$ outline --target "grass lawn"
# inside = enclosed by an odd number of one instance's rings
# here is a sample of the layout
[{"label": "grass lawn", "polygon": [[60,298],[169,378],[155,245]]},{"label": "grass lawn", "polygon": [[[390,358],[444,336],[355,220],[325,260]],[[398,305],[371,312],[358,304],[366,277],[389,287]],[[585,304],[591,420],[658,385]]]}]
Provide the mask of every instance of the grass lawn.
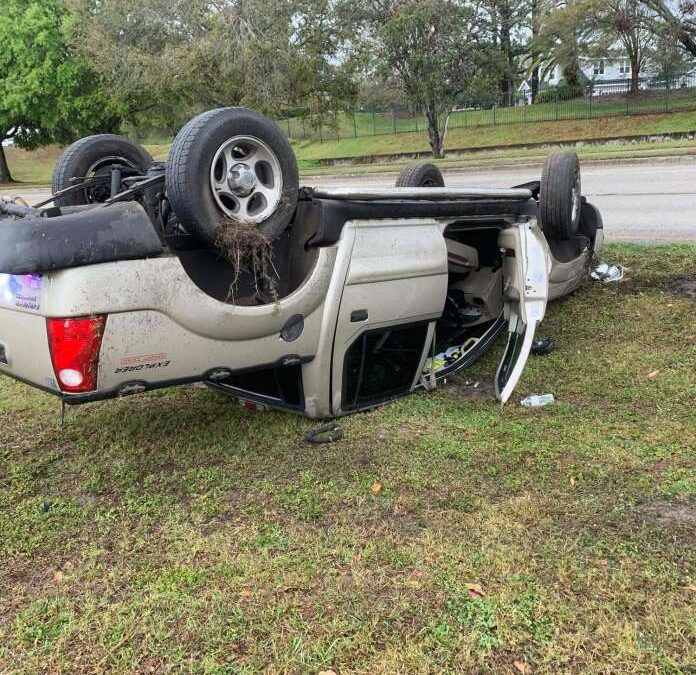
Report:
[{"label": "grass lawn", "polygon": [[[672,132],[696,132],[696,111],[666,114],[655,114],[587,119],[505,124],[450,129],[446,138],[446,149],[481,149],[528,143],[551,143],[570,140],[587,140],[637,135],[662,134]],[[297,155],[300,160],[315,160],[346,157],[365,157],[387,154],[400,154],[412,152],[427,152],[429,148],[426,133],[422,131],[369,137],[347,138],[322,142],[310,141],[297,141],[294,146]]]},{"label": "grass lawn", "polygon": [[[604,257],[628,265],[627,279],[619,285],[590,285],[550,307],[542,332],[557,341],[556,353],[531,359],[514,400],[501,410],[488,393],[498,354],[490,354],[466,376],[482,384],[474,388],[463,379],[433,393],[414,396],[344,420],[345,440],[332,446],[308,446],[301,439],[313,422],[283,413],[252,413],[208,390],[189,387],[71,409],[65,429],[59,429],[56,399],[0,377],[0,673],[293,673],[382,674],[405,673],[693,673],[696,662],[696,427],[694,420],[696,357],[696,246],[612,246]],[[529,410],[516,403],[526,392],[554,392],[557,404]]]}]

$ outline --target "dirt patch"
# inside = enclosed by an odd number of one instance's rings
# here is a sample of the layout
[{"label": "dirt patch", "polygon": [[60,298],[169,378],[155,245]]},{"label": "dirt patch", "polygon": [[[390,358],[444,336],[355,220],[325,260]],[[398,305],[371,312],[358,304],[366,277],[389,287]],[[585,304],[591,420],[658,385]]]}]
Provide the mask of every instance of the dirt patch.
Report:
[{"label": "dirt patch", "polygon": [[657,290],[672,294],[677,296],[681,296],[696,300],[696,277],[692,275],[681,275],[677,276],[669,277],[647,281],[643,281],[631,279],[627,279],[615,285],[616,289],[620,292],[629,293],[643,293]]},{"label": "dirt patch", "polygon": [[448,380],[445,390],[447,393],[451,394],[457,398],[467,400],[486,400],[495,399],[495,390],[493,381],[476,381],[455,376],[451,376]]},{"label": "dirt patch", "polygon": [[686,279],[675,283],[675,289],[676,293],[680,295],[684,295],[693,299],[696,299],[696,279]]},{"label": "dirt patch", "polygon": [[696,527],[696,503],[678,504],[662,501],[658,501],[641,509],[641,514],[648,520],[664,525],[692,527]]}]

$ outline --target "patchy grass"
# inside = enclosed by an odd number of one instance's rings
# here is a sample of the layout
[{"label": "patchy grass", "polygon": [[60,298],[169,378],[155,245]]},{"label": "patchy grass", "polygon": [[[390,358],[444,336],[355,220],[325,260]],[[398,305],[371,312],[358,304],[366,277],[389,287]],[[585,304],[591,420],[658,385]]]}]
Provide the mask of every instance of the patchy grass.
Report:
[{"label": "patchy grass", "polygon": [[[514,400],[503,409],[462,380],[431,394],[417,395],[344,420],[345,441],[331,446],[308,446],[301,439],[313,422],[285,413],[250,413],[212,391],[189,387],[71,409],[64,430],[58,428],[58,406],[54,398],[2,377],[0,383],[0,671],[4,673],[146,672],[246,673],[478,673],[546,673],[692,673],[696,662],[694,602],[696,595],[696,474],[693,402],[696,395],[695,303],[696,247],[613,246],[605,256],[630,268],[625,283],[589,286],[550,307],[542,332],[556,339],[556,353],[531,359]],[[554,392],[558,403],[541,409],[521,408],[515,401],[528,392]],[[466,377],[487,384],[494,372],[500,349],[480,362]]]}]

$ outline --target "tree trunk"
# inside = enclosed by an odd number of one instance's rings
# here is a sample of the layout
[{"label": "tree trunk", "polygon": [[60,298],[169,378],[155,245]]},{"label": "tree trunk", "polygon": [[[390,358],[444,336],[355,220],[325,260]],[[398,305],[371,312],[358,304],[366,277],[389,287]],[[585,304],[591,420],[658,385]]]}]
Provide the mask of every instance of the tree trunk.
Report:
[{"label": "tree trunk", "polygon": [[539,74],[539,68],[535,67],[532,72],[531,79],[531,102],[535,104],[539,90],[540,79]]},{"label": "tree trunk", "polygon": [[640,65],[637,59],[631,59],[631,77],[630,94],[637,94],[639,90],[639,85]]},{"label": "tree trunk", "polygon": [[440,158],[444,157],[443,146],[443,140],[440,133],[437,113],[430,108],[426,107],[425,110],[425,115],[428,127],[428,138],[432,154],[434,158]]},{"label": "tree trunk", "polygon": [[[540,26],[539,0],[532,0],[531,5],[531,16],[532,38],[531,44],[532,48],[531,53],[532,63],[537,64],[539,55],[536,45],[536,41],[539,36]],[[540,84],[540,65],[534,65],[531,75],[531,102],[535,103],[538,95]]]},{"label": "tree trunk", "polygon": [[[4,148],[0,140],[0,183],[4,183],[13,182],[11,174],[6,158]],[[0,138],[2,137],[0,134]]]},{"label": "tree trunk", "polygon": [[503,57],[505,65],[504,70],[501,74],[499,81],[499,86],[501,97],[501,107],[512,106],[512,94],[514,86],[513,75],[515,67],[515,58],[512,46],[512,39],[511,35],[512,27],[512,19],[509,5],[503,3],[500,12],[499,19],[500,23],[499,32],[499,49]]}]

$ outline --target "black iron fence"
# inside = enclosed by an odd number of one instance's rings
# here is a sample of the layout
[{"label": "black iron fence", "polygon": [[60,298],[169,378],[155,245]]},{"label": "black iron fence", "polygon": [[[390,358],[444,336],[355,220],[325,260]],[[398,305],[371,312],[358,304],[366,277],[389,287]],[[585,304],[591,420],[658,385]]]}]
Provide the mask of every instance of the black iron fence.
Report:
[{"label": "black iron fence", "polygon": [[[597,118],[626,115],[673,112],[696,109],[696,73],[672,79],[640,78],[637,83],[637,90],[633,91],[630,78],[590,83],[574,88],[563,86],[541,88],[532,103],[531,91],[519,90],[511,95],[502,95],[484,100],[460,102],[449,115],[448,128],[475,127],[502,124]],[[423,131],[427,128],[425,119],[420,111],[405,104],[381,108],[365,108],[319,115],[308,113],[300,113],[276,121],[291,139],[321,141]]]}]

